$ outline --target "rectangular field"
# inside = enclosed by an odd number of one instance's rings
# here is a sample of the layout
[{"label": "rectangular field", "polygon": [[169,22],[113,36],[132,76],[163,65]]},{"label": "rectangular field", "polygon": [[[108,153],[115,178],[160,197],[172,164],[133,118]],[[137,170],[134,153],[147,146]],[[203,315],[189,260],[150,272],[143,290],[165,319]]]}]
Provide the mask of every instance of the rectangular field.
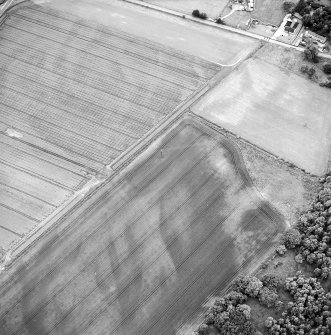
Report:
[{"label": "rectangular field", "polygon": [[8,248],[11,242],[27,233],[51,214],[94,176],[102,173],[109,164],[216,74],[219,69],[217,65],[115,29],[110,29],[95,22],[87,21],[73,15],[48,8],[30,4],[12,11],[0,31],[0,148],[1,152],[0,165],[0,236],[6,229],[6,238],[0,239],[0,246]]},{"label": "rectangular field", "polygon": [[319,87],[316,83],[293,73],[283,71],[277,66],[258,59],[250,59],[242,64],[238,71],[234,71],[214,89],[207,94],[192,108],[193,112],[229,130],[262,148],[316,175],[320,175],[326,172],[329,158],[331,136],[330,93],[328,89]]},{"label": "rectangular field", "polygon": [[151,147],[119,177],[109,180],[91,194],[55,225],[53,229],[17,260],[16,267],[9,270],[1,281],[0,333],[5,335],[22,334],[70,334],[111,335],[174,334],[188,320],[198,312],[207,296],[226,287],[242,268],[247,268],[253,260],[257,262],[275,242],[274,236],[283,228],[282,220],[258,194],[251,182],[237,148],[228,140],[192,121],[188,120],[178,125]]}]

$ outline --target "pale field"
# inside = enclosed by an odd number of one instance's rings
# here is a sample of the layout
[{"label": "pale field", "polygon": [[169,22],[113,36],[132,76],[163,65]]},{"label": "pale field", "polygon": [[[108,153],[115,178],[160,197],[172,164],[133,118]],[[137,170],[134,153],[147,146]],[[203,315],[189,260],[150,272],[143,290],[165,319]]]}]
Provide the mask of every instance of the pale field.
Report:
[{"label": "pale field", "polygon": [[277,234],[284,230],[283,219],[258,193],[252,184],[236,146],[219,134],[189,119],[177,126],[161,138],[136,161],[126,168],[122,175],[109,180],[89,195],[65,219],[61,219],[48,234],[31,246],[1,278],[0,334],[79,334],[104,335],[174,334],[186,321],[194,318],[209,295],[225,288],[239,272],[261,261],[277,241]]},{"label": "pale field", "polygon": [[84,21],[78,16],[39,6],[30,4],[13,10],[0,31],[0,139],[0,247],[8,249],[12,243],[27,234],[34,228],[39,226],[78,192],[88,181],[102,173],[108,165],[170,113],[194,92],[202,87],[221,68],[214,64],[113,28],[108,28],[96,22]]},{"label": "pale field", "polygon": [[170,9],[187,14],[191,14],[194,9],[198,9],[201,12],[205,12],[208,17],[215,18],[219,17],[224,8],[229,2],[229,0],[203,0],[205,1],[197,0],[145,0],[143,1],[151,4]]},{"label": "pale field", "polygon": [[326,172],[328,162],[331,136],[330,121],[330,92],[325,88],[318,87],[315,83],[293,73],[283,71],[278,67],[258,59],[250,59],[244,63],[215,88],[207,94],[192,108],[193,112],[235,133],[256,145],[318,176]]},{"label": "pale field", "polygon": [[259,46],[259,42],[253,39],[226,31],[220,30],[183,19],[144,8],[117,0],[110,1],[106,0],[34,0],[46,7],[51,7],[63,10],[76,15],[82,18],[94,21],[122,31],[131,34],[156,42],[175,49],[201,58],[213,62],[219,62],[223,64],[231,64],[237,60],[249,54]]}]

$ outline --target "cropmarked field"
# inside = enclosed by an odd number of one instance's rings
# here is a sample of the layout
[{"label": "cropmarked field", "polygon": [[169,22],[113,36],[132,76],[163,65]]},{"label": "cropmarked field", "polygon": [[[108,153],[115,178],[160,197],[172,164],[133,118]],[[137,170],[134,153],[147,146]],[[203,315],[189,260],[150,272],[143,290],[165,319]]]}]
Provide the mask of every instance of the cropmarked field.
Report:
[{"label": "cropmarked field", "polygon": [[146,133],[214,75],[220,68],[216,65],[143,39],[81,19],[70,14],[34,5],[30,5],[11,12],[0,32],[0,133],[1,158],[0,163],[0,213],[1,219],[0,232],[0,246],[7,248],[12,241],[20,237],[47,217],[85,184],[92,176],[97,174]]},{"label": "cropmarked field", "polygon": [[95,191],[82,203],[27,252],[17,260],[17,270],[12,269],[3,277],[1,286],[0,333],[8,335],[17,334],[94,334],[132,335],[147,334],[174,334],[183,321],[187,320],[197,312],[208,295],[225,288],[241,268],[248,267],[252,260],[258,261],[276,241],[275,236],[283,227],[282,220],[258,195],[247,174],[238,151],[228,140],[192,121],[188,120],[178,125],[155,144],[120,177],[114,178]]},{"label": "cropmarked field", "polygon": [[284,72],[278,67],[258,59],[251,59],[241,65],[238,71],[233,72],[213,90],[192,107],[193,112],[233,132],[266,150],[316,175],[320,175],[325,172],[328,164],[331,135],[330,94],[327,88],[322,88],[305,78],[292,73]]}]

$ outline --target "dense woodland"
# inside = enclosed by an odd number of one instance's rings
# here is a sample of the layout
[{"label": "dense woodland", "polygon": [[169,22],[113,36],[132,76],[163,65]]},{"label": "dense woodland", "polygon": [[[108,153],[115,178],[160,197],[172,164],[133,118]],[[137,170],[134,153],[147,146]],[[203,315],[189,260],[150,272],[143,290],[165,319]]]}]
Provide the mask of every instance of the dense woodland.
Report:
[{"label": "dense woodland", "polygon": [[[197,330],[195,334],[204,335],[210,334],[210,330],[216,330],[223,335],[260,335],[251,319],[251,308],[247,303],[248,298],[258,299],[260,304],[269,308],[274,308],[281,312],[281,317],[277,319],[269,316],[265,321],[265,327],[264,334],[271,335],[291,334],[296,335],[326,335],[331,334],[331,293],[327,288],[331,278],[331,172],[324,177],[320,179],[320,189],[309,209],[301,215],[295,227],[285,232],[281,245],[276,250],[276,254],[283,255],[290,249],[295,250],[295,261],[300,264],[305,263],[310,270],[310,275],[303,275],[300,271],[294,276],[288,277],[283,281],[275,274],[266,274],[260,278],[252,276],[239,277],[232,286],[232,291],[222,298],[216,300],[213,306],[206,312],[204,321]],[[288,293],[292,299],[285,305],[281,300],[279,293],[280,287]]]},{"label": "dense woodland", "polygon": [[302,16],[303,25],[313,31],[319,34],[330,38],[331,28],[331,1],[329,6],[325,6],[317,1],[311,0],[300,0],[294,9],[294,12],[299,12]]}]

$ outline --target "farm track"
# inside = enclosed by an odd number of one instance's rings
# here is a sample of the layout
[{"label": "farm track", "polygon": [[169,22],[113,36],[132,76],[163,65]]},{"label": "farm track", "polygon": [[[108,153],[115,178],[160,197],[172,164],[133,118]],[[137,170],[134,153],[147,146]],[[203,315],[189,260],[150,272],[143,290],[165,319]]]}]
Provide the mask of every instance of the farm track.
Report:
[{"label": "farm track", "polygon": [[[215,238],[227,235],[226,222],[237,219],[239,207],[234,207],[234,201],[226,205],[223,201],[224,194],[230,197],[235,196],[237,188],[243,190],[250,184],[241,168],[237,152],[229,151],[233,147],[225,140],[218,140],[210,134],[202,131],[194,124],[182,123],[164,139],[161,145],[145,159],[125,173],[122,177],[104,184],[96,193],[103,195],[93,200],[93,193],[86,199],[88,206],[78,210],[78,215],[66,219],[68,225],[54,227],[55,239],[46,237],[47,248],[42,248],[28,264],[17,273],[12,282],[3,285],[1,290],[4,295],[3,304],[7,306],[1,317],[0,329],[10,334],[26,334],[25,329],[35,329],[34,334],[72,333],[76,332],[86,334],[106,320],[109,312],[121,301],[121,319],[115,320],[107,329],[113,333],[142,334],[169,333],[164,326],[173,311],[178,309],[190,293],[208,277],[208,266],[220,268],[223,263],[228,267],[228,254],[231,250],[233,242],[227,238],[216,248],[217,252],[207,256],[206,251],[215,248]],[[148,290],[130,299],[132,303],[128,303],[127,296],[139,291],[140,273],[149,273],[169,254],[173,255],[172,260],[175,267],[166,275],[152,283]],[[216,174],[208,168],[211,157],[220,156],[219,150],[224,147],[228,151],[227,158],[239,183],[221,184]],[[130,325],[134,324],[132,317],[148,305],[165,290],[167,294],[149,320],[132,330]],[[263,220],[271,221],[258,209],[249,221],[240,226],[240,231],[244,231],[250,225],[259,232],[257,236],[261,241],[274,234],[267,226],[260,227]],[[19,315],[23,301],[29,301],[29,310],[24,313],[24,329],[17,323],[10,323],[11,315]],[[162,235],[165,245],[145,259],[146,250]],[[129,249],[116,253],[117,247],[130,233],[136,236]],[[193,301],[195,305],[201,304],[201,300],[216,286],[214,281]],[[107,287],[109,282],[116,282],[117,292],[105,291],[102,300],[98,299],[100,289]],[[167,204],[157,225],[151,219],[161,204]],[[43,276],[32,274],[35,266],[47,267],[47,263],[52,265],[48,272],[42,271]],[[15,293],[15,284],[25,280],[23,295]],[[246,195],[253,203],[261,201],[248,187]],[[64,305],[64,310],[53,315],[53,301]],[[173,280],[175,272],[179,282],[171,290],[166,283]],[[191,236],[192,245],[187,245],[184,249],[182,244],[187,234]],[[202,270],[201,265],[195,268],[201,257],[207,257]],[[166,163],[159,160],[160,149],[166,156]],[[88,280],[98,268],[97,281]],[[126,187],[130,185],[128,196],[120,195]],[[132,262],[137,259],[138,272],[132,269]],[[58,255],[47,252],[61,248],[62,253]],[[33,328],[39,321],[43,320],[43,328]],[[102,211],[108,203],[112,204],[103,215]],[[174,176],[162,187],[162,180],[166,181],[169,176]],[[84,245],[84,253],[80,255],[79,250]],[[45,292],[45,296],[37,295],[38,291]],[[144,206],[140,202],[139,197],[144,198]],[[100,218],[95,226],[96,214]],[[185,190],[185,185],[190,185],[189,189]],[[173,235],[173,227],[178,227]],[[76,320],[80,326],[75,328]],[[81,230],[75,229],[79,225]]]},{"label": "farm track", "polygon": [[[54,192],[54,199],[48,196],[47,201],[56,205],[54,211],[91,179],[92,175],[102,174],[107,166],[148,132],[216,74],[220,67],[209,62],[116,30],[108,29],[92,22],[82,20],[69,14],[48,10],[36,5],[30,4],[12,10],[5,18],[0,35],[0,60],[3,65],[0,70],[0,106],[2,110],[0,121],[0,146],[4,146],[7,153],[2,159],[3,164],[26,174],[26,179],[23,183],[32,185],[32,194],[26,185],[10,184],[10,175],[0,180],[9,195],[8,201],[15,212],[15,225],[22,222],[16,215],[25,210],[28,216],[39,221],[41,212],[51,214],[47,205],[38,212],[44,190],[36,187],[38,178],[45,189],[52,188],[45,183],[63,188],[62,199],[58,199],[59,191]],[[6,222],[14,221],[7,212]],[[29,231],[29,224],[24,225],[24,233]],[[24,206],[24,195],[27,203],[31,203],[31,207]],[[18,208],[14,208],[15,196]]]}]

